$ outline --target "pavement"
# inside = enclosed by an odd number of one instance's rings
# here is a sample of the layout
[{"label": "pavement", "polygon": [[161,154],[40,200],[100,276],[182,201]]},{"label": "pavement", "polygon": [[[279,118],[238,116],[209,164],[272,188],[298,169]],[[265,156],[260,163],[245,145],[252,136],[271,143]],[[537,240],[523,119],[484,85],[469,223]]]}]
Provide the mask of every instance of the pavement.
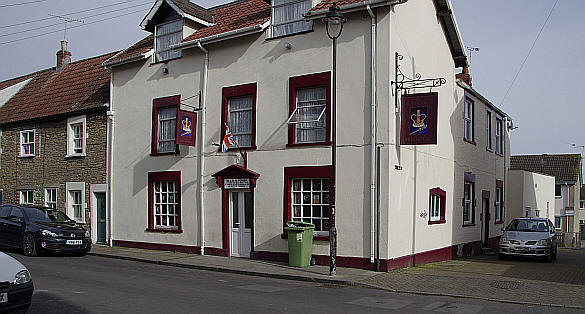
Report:
[{"label": "pavement", "polygon": [[169,266],[283,279],[316,282],[335,285],[344,285],[373,288],[395,292],[477,299],[500,302],[581,309],[585,310],[585,250],[559,250],[557,260],[549,263],[527,259],[516,259],[501,261],[494,256],[483,256],[458,259],[395,270],[388,272],[379,272],[350,268],[338,267],[336,277],[329,276],[329,266],[292,267],[285,263],[260,260],[180,253],[176,252],[93,245],[89,255],[151,263]]}]

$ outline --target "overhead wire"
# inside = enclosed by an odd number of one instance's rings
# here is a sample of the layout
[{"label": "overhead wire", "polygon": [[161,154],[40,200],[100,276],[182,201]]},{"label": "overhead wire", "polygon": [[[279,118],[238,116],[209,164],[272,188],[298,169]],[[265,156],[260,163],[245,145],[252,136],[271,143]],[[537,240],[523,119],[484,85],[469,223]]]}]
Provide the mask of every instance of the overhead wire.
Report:
[{"label": "overhead wire", "polygon": [[47,1],[45,0],[38,0],[34,1],[31,1],[19,3],[3,5],[0,5],[0,8],[9,7],[24,5],[35,3]]},{"label": "overhead wire", "polygon": [[[101,9],[109,7],[117,6],[132,2],[139,1],[137,0],[127,0],[129,1],[125,1],[103,6],[93,8],[89,9],[86,9],[79,11],[63,14],[61,15],[73,15]],[[22,25],[39,22],[47,20],[53,19],[53,17],[46,17],[48,18],[43,18],[29,21],[12,24],[8,25],[0,26],[0,29],[4,28],[8,28]],[[150,4],[153,2],[150,1],[146,2],[140,5],[146,4]]]},{"label": "overhead wire", "polygon": [[541,27],[539,32],[533,42],[530,48],[519,69],[515,75],[514,78],[508,88],[500,104],[500,107],[502,107],[513,86],[516,81],[526,62],[534,48],[536,43],[538,40],[549,20],[559,0],[556,0],[549,13],[545,21]]},{"label": "overhead wire", "polygon": [[[80,25],[70,27],[67,29],[72,29],[89,25],[121,17],[141,12],[145,12],[142,10],[139,10],[135,11],[119,15],[103,19],[90,22]],[[25,40],[39,37],[63,31],[61,30],[57,30],[53,31],[47,32],[40,34],[34,35],[22,38],[12,40],[3,42],[0,42],[0,45],[8,44],[11,43]]]},{"label": "overhead wire", "polygon": [[[5,37],[23,33],[25,33],[41,29],[48,28],[56,26],[60,26],[64,23],[61,22],[48,25],[25,30],[15,32],[6,34],[1,34],[0,37]],[[146,5],[151,3],[149,2],[145,3],[131,6],[124,8],[104,12],[86,16],[82,17],[79,18],[81,19],[86,19],[108,14],[137,7]],[[66,14],[69,15],[71,14]],[[55,17],[50,17],[53,18]]]}]

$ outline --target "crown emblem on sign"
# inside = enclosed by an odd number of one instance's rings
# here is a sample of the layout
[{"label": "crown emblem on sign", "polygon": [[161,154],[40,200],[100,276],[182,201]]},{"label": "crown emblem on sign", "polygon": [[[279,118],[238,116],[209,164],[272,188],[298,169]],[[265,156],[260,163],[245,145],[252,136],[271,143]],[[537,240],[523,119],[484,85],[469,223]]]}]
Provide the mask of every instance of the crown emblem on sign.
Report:
[{"label": "crown emblem on sign", "polygon": [[191,129],[191,123],[187,117],[185,117],[185,118],[182,122],[182,127],[183,131],[186,131],[190,133]]},{"label": "crown emblem on sign", "polygon": [[418,109],[416,114],[411,114],[412,126],[412,127],[419,128],[424,127],[425,125],[426,114],[423,113],[422,115]]}]

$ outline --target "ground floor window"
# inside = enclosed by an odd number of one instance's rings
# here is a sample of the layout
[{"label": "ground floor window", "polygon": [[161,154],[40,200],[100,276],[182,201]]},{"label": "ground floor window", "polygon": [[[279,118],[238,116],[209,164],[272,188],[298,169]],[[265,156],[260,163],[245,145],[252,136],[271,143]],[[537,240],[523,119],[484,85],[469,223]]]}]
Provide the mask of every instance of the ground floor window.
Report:
[{"label": "ground floor window", "polygon": [[85,182],[66,182],[66,203],[67,213],[69,217],[80,223],[85,223]]},{"label": "ground floor window", "polygon": [[49,188],[45,189],[45,206],[52,208],[57,208],[57,188]]},{"label": "ground floor window", "polygon": [[437,187],[430,190],[429,195],[429,224],[444,223],[445,221],[446,192],[440,188]]},{"label": "ground floor window", "polygon": [[555,216],[554,219],[554,224],[556,229],[560,229],[561,227],[561,217],[559,216]]},{"label": "ground floor window", "polygon": [[503,222],[503,188],[499,186],[497,186],[495,192],[496,190],[495,201],[495,221],[496,223],[501,222]]},{"label": "ground floor window", "polygon": [[463,225],[472,225],[474,222],[474,182],[464,182],[464,188],[463,211]]},{"label": "ground floor window", "polygon": [[34,190],[21,190],[20,193],[20,204],[25,205],[34,205]]},{"label": "ground floor window", "polygon": [[315,225],[315,235],[320,236],[328,236],[330,227],[330,218],[331,166],[309,166],[307,167],[289,167],[285,168],[285,182],[287,202],[285,209],[285,223],[289,220],[309,222]]},{"label": "ground floor window", "polygon": [[149,224],[148,228],[152,230],[169,231],[181,231],[180,200],[180,172],[176,171],[170,171],[168,172],[152,172],[148,174],[149,186]]}]

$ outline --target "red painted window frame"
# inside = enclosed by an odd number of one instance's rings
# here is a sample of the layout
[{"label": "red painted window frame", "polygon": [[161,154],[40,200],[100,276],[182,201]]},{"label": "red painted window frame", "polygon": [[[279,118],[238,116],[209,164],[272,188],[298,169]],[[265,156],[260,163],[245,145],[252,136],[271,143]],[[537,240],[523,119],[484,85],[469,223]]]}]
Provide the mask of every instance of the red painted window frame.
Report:
[{"label": "red painted window frame", "polygon": [[326,136],[325,141],[321,142],[307,143],[296,143],[295,141],[296,125],[292,124],[288,124],[288,140],[287,147],[324,145],[331,145],[331,72],[325,72],[305,75],[292,77],[289,78],[289,116],[293,113],[296,107],[296,89],[300,88],[316,86],[326,86]]},{"label": "red painted window frame", "polygon": [[[428,223],[429,225],[436,224],[441,224],[446,223],[445,213],[446,209],[446,191],[438,187],[430,189],[429,194],[429,218]],[[430,218],[431,218],[430,211],[432,210],[431,205],[431,200],[433,195],[439,195],[440,199],[441,199],[440,208],[440,219],[437,221],[431,221]]]},{"label": "red painted window frame", "polygon": [[152,124],[151,156],[168,155],[173,155],[179,153],[179,145],[176,145],[175,152],[169,152],[159,153],[158,150],[158,112],[160,108],[176,107],[177,111],[177,118],[178,116],[178,110],[180,106],[180,95],[171,96],[153,99]]},{"label": "red painted window frame", "polygon": [[[251,146],[247,147],[241,147],[242,150],[253,150],[257,149],[256,140],[256,113],[257,91],[257,83],[249,83],[240,85],[225,87],[222,88],[222,107],[221,126],[220,137],[219,141],[222,142],[225,135],[225,124],[228,120],[228,98],[234,97],[247,96],[252,95],[252,141]],[[238,150],[237,146],[230,146],[229,150]]]},{"label": "red painted window frame", "polygon": [[[283,227],[282,232],[283,238],[287,238],[287,232],[283,229],[286,227],[286,223],[291,220],[292,214],[291,179],[296,178],[326,178],[330,180],[330,195],[332,195],[332,166],[299,166],[295,167],[284,167],[284,192]],[[329,236],[319,236],[315,235],[314,240],[329,240]],[[330,228],[331,226],[331,203],[329,208],[329,212]]]},{"label": "red painted window frame", "polygon": [[[158,232],[178,233],[182,233],[181,212],[181,171],[164,171],[162,172],[148,172],[148,224],[147,231]],[[177,229],[163,229],[155,227],[154,210],[154,182],[158,182],[160,181],[175,181],[177,189],[177,206],[176,210],[177,214]]]}]

